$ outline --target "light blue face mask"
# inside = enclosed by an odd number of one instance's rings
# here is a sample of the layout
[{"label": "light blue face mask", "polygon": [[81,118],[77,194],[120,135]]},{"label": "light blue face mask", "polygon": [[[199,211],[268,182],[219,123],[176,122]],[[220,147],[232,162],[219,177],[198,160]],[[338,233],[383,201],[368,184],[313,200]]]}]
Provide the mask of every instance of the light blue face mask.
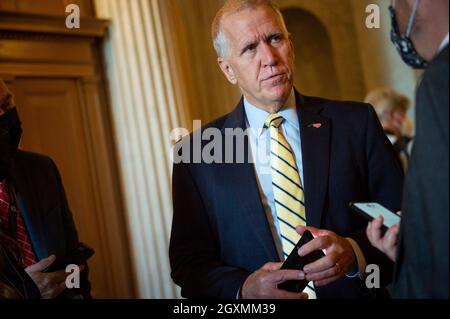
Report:
[{"label": "light blue face mask", "polygon": [[405,63],[412,67],[416,69],[424,69],[429,63],[422,57],[420,55],[415,48],[413,43],[410,37],[415,18],[420,0],[416,0],[409,21],[406,33],[404,36],[400,35],[399,29],[394,8],[391,5],[389,8],[391,16],[392,21],[391,40],[397,49],[401,57]]}]

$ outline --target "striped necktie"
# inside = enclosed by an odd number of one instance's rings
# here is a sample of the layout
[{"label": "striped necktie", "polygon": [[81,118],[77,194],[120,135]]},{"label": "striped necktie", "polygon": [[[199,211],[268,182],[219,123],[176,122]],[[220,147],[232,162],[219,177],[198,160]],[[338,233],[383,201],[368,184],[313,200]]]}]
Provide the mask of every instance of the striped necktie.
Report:
[{"label": "striped necktie", "polygon": [[[271,114],[265,122],[265,126],[270,129],[270,136],[271,140],[270,145],[271,154],[272,184],[273,188],[275,205],[280,231],[283,254],[285,259],[287,258],[301,237],[296,231],[296,227],[300,225],[306,225],[306,221],[305,204],[303,186],[294,157],[292,149],[280,130],[280,126],[284,120],[282,116],[278,114]],[[310,299],[316,299],[316,295],[312,283],[309,283],[305,290],[308,294]]]},{"label": "striped necktie", "polygon": [[[17,211],[17,241],[20,247],[22,255],[22,259],[21,261],[24,267],[27,267],[36,263],[37,259],[32,246],[21,214]],[[1,223],[0,225],[4,225],[4,227],[9,224],[9,214],[10,200],[9,195],[8,188],[6,184],[0,181],[0,219]]]}]

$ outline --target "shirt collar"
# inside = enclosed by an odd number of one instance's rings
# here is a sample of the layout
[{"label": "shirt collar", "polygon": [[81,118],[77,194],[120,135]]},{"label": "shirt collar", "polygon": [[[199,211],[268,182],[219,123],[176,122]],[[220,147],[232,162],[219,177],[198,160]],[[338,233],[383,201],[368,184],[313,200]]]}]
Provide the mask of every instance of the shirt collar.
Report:
[{"label": "shirt collar", "polygon": [[449,43],[449,33],[447,33],[447,34],[441,43],[438,50],[437,54],[439,54]]},{"label": "shirt collar", "polygon": [[[244,97],[244,106],[247,119],[248,123],[251,128],[256,130],[264,128],[264,124],[270,114],[264,110],[252,104]],[[292,89],[291,93],[285,104],[282,108],[278,113],[285,119],[285,121],[294,127],[299,131],[299,122],[298,115],[296,109],[296,101],[294,89]],[[261,134],[263,130],[259,131],[259,135]]]}]

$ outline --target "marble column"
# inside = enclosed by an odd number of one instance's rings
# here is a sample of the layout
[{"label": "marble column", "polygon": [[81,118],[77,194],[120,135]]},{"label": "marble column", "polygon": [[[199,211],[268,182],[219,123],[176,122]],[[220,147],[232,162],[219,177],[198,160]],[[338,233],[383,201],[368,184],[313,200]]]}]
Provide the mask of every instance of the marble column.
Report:
[{"label": "marble column", "polygon": [[109,36],[104,49],[111,101],[111,114],[114,130],[122,183],[122,192],[124,197],[131,254],[134,266],[135,284],[139,298],[179,298],[179,292],[170,277],[170,269],[168,251],[172,213],[171,194],[171,166],[170,151],[172,144],[169,133],[176,127],[183,126],[187,127],[191,120],[184,103],[183,91],[176,88],[175,83],[179,82],[173,65],[174,57],[170,43],[171,31],[164,25],[167,18],[164,0],[95,0],[97,15],[111,21]]}]

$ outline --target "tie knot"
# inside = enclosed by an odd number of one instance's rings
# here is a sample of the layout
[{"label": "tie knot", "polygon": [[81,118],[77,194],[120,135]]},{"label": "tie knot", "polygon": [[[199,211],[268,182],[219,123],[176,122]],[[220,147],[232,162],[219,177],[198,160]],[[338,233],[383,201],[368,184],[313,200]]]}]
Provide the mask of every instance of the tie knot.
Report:
[{"label": "tie knot", "polygon": [[269,116],[265,122],[265,126],[269,128],[270,127],[272,127],[279,128],[279,127],[282,123],[284,119],[282,116],[277,113],[276,114],[272,114]]}]

